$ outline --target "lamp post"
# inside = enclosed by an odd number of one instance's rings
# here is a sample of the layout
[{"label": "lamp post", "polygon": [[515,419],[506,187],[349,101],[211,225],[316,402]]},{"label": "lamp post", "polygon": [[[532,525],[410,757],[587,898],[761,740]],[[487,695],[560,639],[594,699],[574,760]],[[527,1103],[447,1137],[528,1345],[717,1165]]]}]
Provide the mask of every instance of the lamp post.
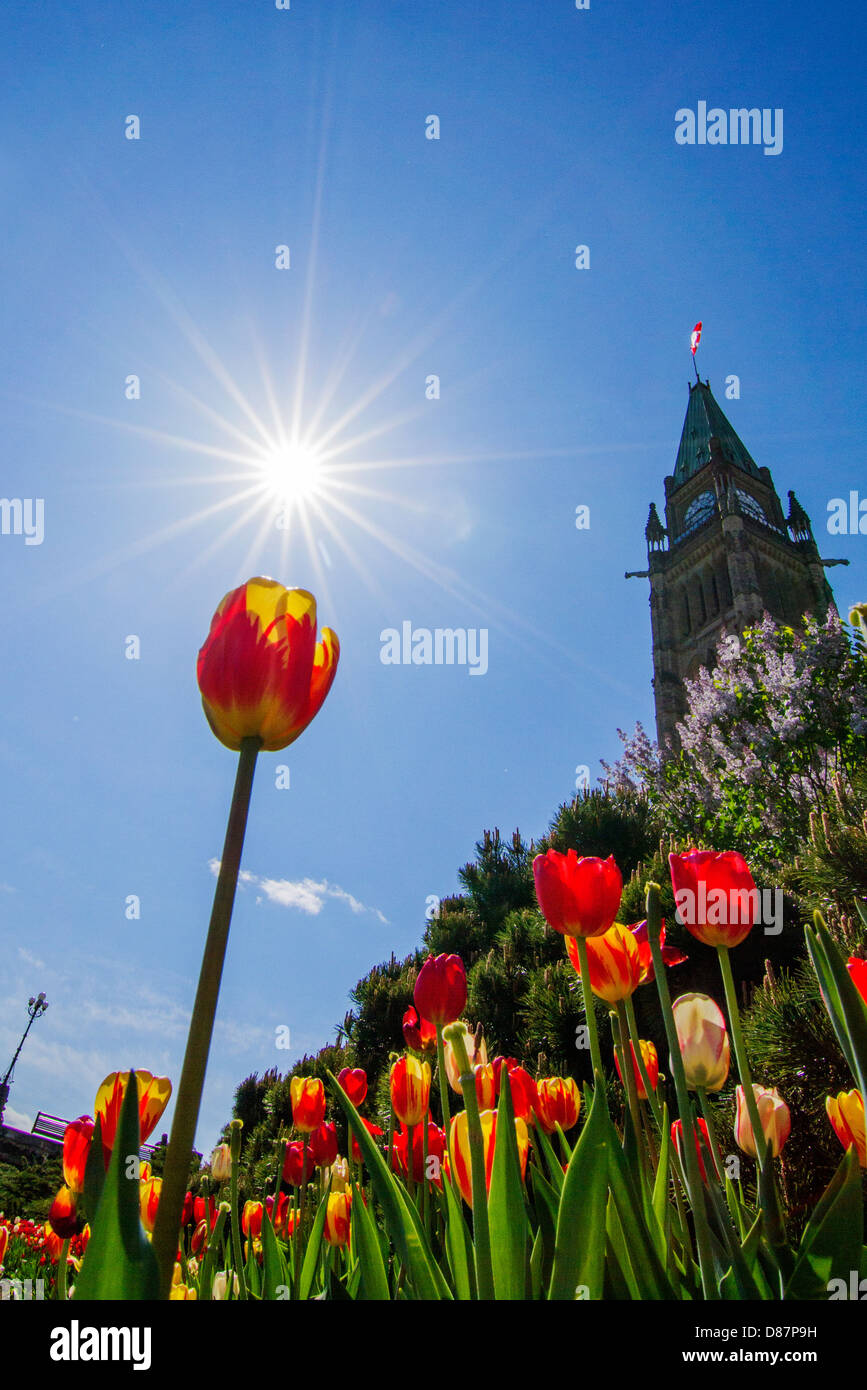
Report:
[{"label": "lamp post", "polygon": [[33,1022],[44,1013],[48,1006],[45,994],[41,992],[38,996],[31,997],[28,1002],[28,1008],[29,1020],[9,1067],[0,1085],[0,1121],[1,1123],[8,1097],[13,1070]]}]

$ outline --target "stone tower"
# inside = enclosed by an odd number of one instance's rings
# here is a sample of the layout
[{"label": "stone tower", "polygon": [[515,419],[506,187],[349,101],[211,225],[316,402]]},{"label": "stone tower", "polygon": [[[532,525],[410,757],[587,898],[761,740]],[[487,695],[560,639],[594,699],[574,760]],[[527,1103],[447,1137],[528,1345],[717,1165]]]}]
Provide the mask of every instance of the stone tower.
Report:
[{"label": "stone tower", "polygon": [[808,517],[790,490],[788,517],[784,513],[768,467],[758,467],[714,398],[708,382],[695,381],[691,389],[673,476],[665,477],[665,525],[651,502],[647,527],[648,569],[635,576],[649,577],[657,737],[661,747],[669,739],[677,743],[675,725],[686,710],[684,679],[694,677],[702,665],[711,668],[716,664],[716,647],[724,631],[734,634],[759,621],[766,610],[776,621],[799,626],[805,613],[823,617],[834,600],[823,566],[839,562],[820,559]]}]

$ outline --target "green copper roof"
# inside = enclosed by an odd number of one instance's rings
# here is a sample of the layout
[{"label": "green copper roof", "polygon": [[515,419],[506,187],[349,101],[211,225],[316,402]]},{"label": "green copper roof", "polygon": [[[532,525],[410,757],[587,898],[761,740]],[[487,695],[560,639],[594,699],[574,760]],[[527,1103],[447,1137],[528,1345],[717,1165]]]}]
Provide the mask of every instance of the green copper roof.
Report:
[{"label": "green copper roof", "polygon": [[690,386],[690,395],[674,472],[675,484],[679,486],[688,480],[710,461],[710,438],[716,436],[720,441],[723,457],[754,477],[758,477],[758,470],[747,450],[711,393],[710,387],[703,381]]}]

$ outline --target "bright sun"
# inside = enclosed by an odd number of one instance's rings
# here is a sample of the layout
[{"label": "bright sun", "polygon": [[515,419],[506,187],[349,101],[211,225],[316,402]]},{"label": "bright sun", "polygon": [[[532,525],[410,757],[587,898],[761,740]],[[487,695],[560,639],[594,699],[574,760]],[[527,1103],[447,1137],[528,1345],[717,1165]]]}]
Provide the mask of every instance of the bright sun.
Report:
[{"label": "bright sun", "polygon": [[311,499],[316,495],[323,480],[322,460],[314,450],[300,444],[295,444],[276,449],[263,460],[262,467],[264,485],[270,495],[284,505]]}]

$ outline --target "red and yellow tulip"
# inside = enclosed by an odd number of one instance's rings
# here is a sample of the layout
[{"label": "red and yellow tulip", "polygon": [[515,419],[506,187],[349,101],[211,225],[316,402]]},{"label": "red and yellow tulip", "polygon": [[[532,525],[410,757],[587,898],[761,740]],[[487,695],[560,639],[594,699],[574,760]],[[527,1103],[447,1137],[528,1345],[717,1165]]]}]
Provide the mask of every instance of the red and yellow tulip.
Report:
[{"label": "red and yellow tulip", "polygon": [[294,1127],[304,1133],[312,1133],[324,1121],[326,1102],[323,1082],[318,1078],[294,1076],[290,1084],[290,1096]]},{"label": "red and yellow tulip", "polygon": [[539,1123],[547,1135],[553,1133],[558,1123],[564,1132],[574,1127],[580,1114],[581,1097],[576,1082],[571,1078],[551,1077],[542,1079],[536,1083],[538,1102],[536,1113]]},{"label": "red and yellow tulip", "polygon": [[332,629],[324,628],[317,643],[316,600],[306,589],[288,589],[270,578],[256,577],[225,595],[215,612],[207,639],[199,652],[197,670],[204,711],[214,734],[226,746],[238,752],[245,737],[260,737],[264,751],[280,750],[295,741],[320,710],[333,682],[339,658],[339,642]]},{"label": "red and yellow tulip", "polygon": [[[616,921],[606,932],[587,940],[589,975],[591,988],[596,995],[611,1004],[630,997],[642,981],[642,962],[638,943],[633,932]],[[566,936],[566,945],[569,958],[579,978],[581,974],[577,942],[573,936]]]},{"label": "red and yellow tulip", "polygon": [[[129,1071],[112,1073],[103,1081],[97,1092],[94,1108],[96,1116],[102,1119],[102,1139],[106,1168],[107,1168],[130,1075]],[[169,1078],[153,1076],[149,1071],[141,1070],[135,1072],[139,1106],[140,1144],[145,1144],[166,1108],[172,1092],[172,1086]]]},{"label": "red and yellow tulip", "polygon": [[[452,1119],[451,1132],[451,1152],[454,1160],[450,1172],[468,1206],[473,1206],[472,1196],[471,1159],[467,1111],[462,1111]],[[480,1111],[484,1156],[486,1188],[490,1190],[497,1131],[497,1112],[493,1110]],[[526,1122],[517,1117],[514,1121],[522,1179],[525,1175],[529,1150],[529,1137]]]},{"label": "red and yellow tulip", "polygon": [[845,1149],[854,1144],[856,1148],[860,1166],[867,1168],[867,1138],[865,1138],[865,1111],[863,1099],[859,1090],[855,1089],[849,1092],[840,1092],[836,1097],[828,1096],[826,1100],[826,1113],[837,1137]]},{"label": "red and yellow tulip", "polygon": [[343,1192],[332,1192],[328,1198],[324,1229],[323,1232],[325,1240],[332,1246],[341,1247],[347,1244],[349,1237],[352,1195],[350,1191]]},{"label": "red and yellow tulip", "polygon": [[[652,1041],[639,1039],[642,1058],[651,1088],[655,1091],[659,1075],[659,1067],[657,1051]],[[636,1083],[638,1100],[647,1100],[648,1096],[632,1041],[630,1039],[630,1052]],[[623,1081],[619,1059],[615,1051],[615,1065],[619,1078]]]},{"label": "red and yellow tulip", "polygon": [[390,1074],[390,1086],[391,1102],[396,1116],[405,1126],[420,1124],[428,1109],[431,1078],[431,1070],[428,1062],[422,1062],[411,1056],[403,1056],[392,1066]]}]

